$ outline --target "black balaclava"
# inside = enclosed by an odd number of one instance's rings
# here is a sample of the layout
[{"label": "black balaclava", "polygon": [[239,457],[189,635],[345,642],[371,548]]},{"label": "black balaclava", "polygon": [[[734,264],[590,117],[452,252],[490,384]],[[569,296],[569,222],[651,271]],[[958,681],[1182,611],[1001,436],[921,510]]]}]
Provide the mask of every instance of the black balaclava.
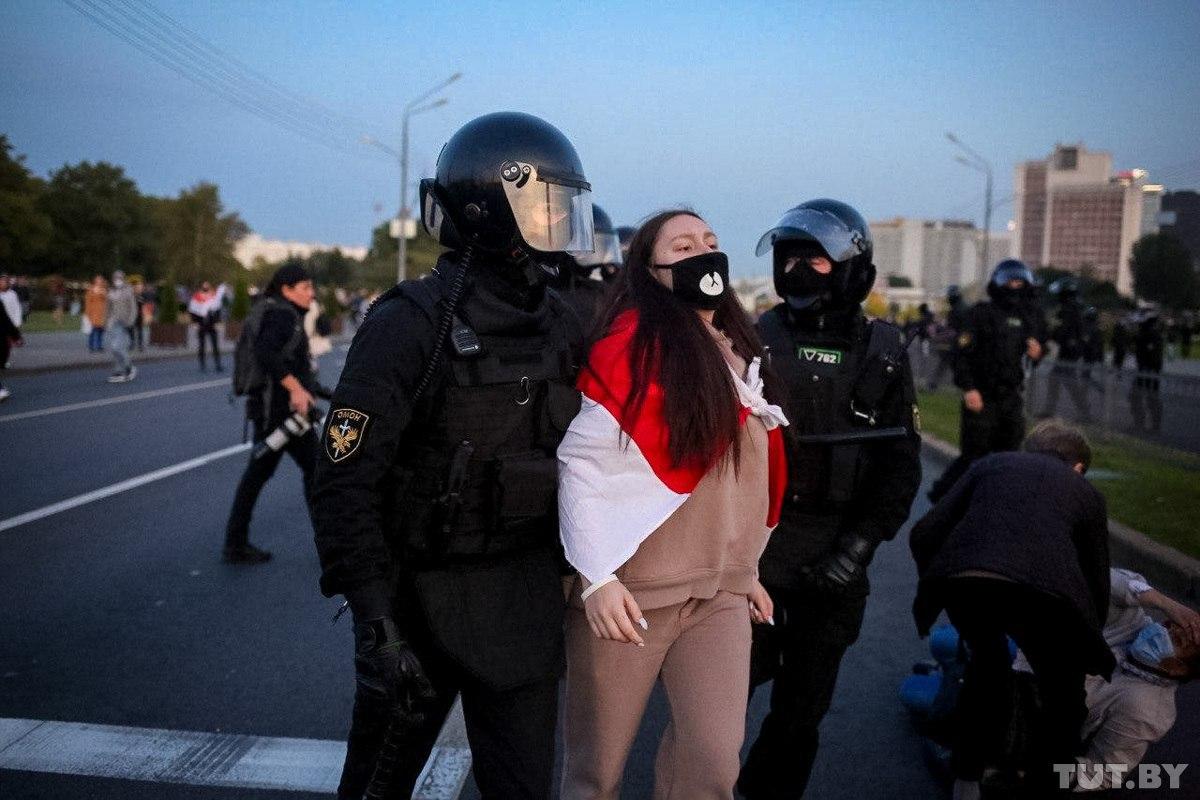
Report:
[{"label": "black balaclava", "polygon": [[[783,290],[783,297],[790,317],[797,324],[807,328],[825,329],[843,327],[858,316],[858,303],[853,303],[848,306],[844,297],[849,266],[847,262],[836,262],[831,259],[832,269],[828,274],[819,273],[808,264],[809,258],[820,257],[829,258],[824,249],[814,241],[803,240],[777,244],[773,255],[776,287]],[[787,262],[793,258],[799,259],[790,271],[784,272]]]}]

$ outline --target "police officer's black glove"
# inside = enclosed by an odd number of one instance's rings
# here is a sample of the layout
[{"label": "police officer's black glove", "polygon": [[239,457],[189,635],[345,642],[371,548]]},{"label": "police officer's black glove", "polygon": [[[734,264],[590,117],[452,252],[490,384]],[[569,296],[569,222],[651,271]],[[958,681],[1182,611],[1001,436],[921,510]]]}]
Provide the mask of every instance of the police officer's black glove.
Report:
[{"label": "police officer's black glove", "polygon": [[384,701],[395,704],[400,711],[410,714],[417,712],[419,704],[434,699],[434,691],[417,657],[405,639],[401,637],[394,621],[389,617],[357,620],[354,626],[356,682],[363,691]]},{"label": "police officer's black glove", "polygon": [[857,535],[850,535],[842,538],[836,547],[821,560],[810,572],[810,578],[825,588],[835,592],[846,592],[859,586],[865,581],[867,570],[878,543]]}]

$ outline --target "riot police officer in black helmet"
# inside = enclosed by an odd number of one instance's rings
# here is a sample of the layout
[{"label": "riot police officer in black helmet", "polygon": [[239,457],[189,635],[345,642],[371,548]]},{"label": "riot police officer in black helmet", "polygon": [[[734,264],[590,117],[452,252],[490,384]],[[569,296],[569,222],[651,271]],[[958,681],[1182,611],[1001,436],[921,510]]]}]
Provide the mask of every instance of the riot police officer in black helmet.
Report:
[{"label": "riot police officer in black helmet", "polygon": [[771,707],[737,783],[745,798],[799,798],[804,792],[818,747],[818,725],[829,707],[842,657],[859,634],[869,588],[866,572],[878,544],[894,537],[906,518],[920,482],[918,419],[913,378],[899,327],[865,318],[861,305],[875,280],[871,234],[859,212],[843,202],[812,200],[790,210],[759,242],[757,254],[773,253],[775,289],[784,301],[762,315],[757,325],[770,354],[771,366],[787,388],[788,418],[794,420],[788,443],[788,485],[780,524],[773,533],[759,564],[760,578],[775,602],[775,626],[756,626],[751,669],[752,688],[774,678]]},{"label": "riot police officer in black helmet", "polygon": [[594,230],[593,239],[594,248],[592,252],[566,255],[559,275],[552,284],[555,289],[577,313],[585,331],[590,331],[593,322],[599,312],[605,284],[592,278],[598,268],[603,275],[610,270],[615,275],[620,269],[623,262],[619,239],[609,216],[598,205],[592,204]]},{"label": "riot police officer in black helmet", "polygon": [[963,392],[960,443],[961,453],[931,488],[928,496],[935,502],[943,496],[975,460],[992,452],[1017,449],[1024,437],[1025,427],[1023,393],[1026,357],[1037,362],[1043,354],[1036,323],[1028,313],[1028,296],[1036,281],[1029,268],[1021,261],[1009,259],[1000,262],[995,268],[987,286],[989,300],[975,304],[967,315],[956,343],[954,373],[956,386]]},{"label": "riot police officer in black helmet", "polygon": [[1074,277],[1067,277],[1054,281],[1049,288],[1049,295],[1057,300],[1058,307],[1056,324],[1050,334],[1049,339],[1057,344],[1056,358],[1047,381],[1046,399],[1038,417],[1055,417],[1060,392],[1064,383],[1076,408],[1078,422],[1086,423],[1091,421],[1088,386],[1084,379],[1084,361],[1087,357],[1086,324],[1084,313],[1085,308],[1079,297],[1079,283]]},{"label": "riot police officer in black helmet", "polygon": [[[630,243],[637,229],[630,226],[619,226],[615,230],[618,237],[622,259],[621,265],[623,265],[628,256]],[[602,279],[606,282],[610,282],[615,281],[620,271],[621,266],[617,265],[608,265],[601,268]]]},{"label": "riot police officer in black helmet", "polygon": [[332,403],[316,477],[314,519],[325,595],[344,594],[354,618],[357,692],[339,798],[359,798],[372,780],[371,795],[408,798],[457,692],[461,695],[476,780],[484,798],[546,798],[551,792],[558,681],[563,666],[561,561],[556,506],[556,447],[581,402],[573,384],[583,337],[574,313],[545,286],[562,254],[592,250],[591,191],[574,148],[558,129],[526,113],[495,113],[470,121],[449,140],[439,156],[435,178],[421,182],[423,224],[451,250],[440,258],[433,277],[401,283],[376,300],[356,335]]}]

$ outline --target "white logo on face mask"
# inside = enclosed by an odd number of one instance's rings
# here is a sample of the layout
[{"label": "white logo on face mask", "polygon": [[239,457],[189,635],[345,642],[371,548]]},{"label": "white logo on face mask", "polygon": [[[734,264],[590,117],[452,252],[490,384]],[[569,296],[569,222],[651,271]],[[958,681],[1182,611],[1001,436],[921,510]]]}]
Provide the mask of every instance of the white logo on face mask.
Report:
[{"label": "white logo on face mask", "polygon": [[701,277],[699,287],[701,292],[710,296],[717,296],[724,292],[724,285],[720,274],[716,272]]}]

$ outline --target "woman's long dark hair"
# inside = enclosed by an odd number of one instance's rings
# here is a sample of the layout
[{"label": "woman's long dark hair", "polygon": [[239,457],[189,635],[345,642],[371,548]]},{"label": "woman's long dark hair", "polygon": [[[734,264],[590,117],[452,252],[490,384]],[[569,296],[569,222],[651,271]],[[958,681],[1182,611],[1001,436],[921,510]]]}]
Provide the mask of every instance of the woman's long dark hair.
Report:
[{"label": "woman's long dark hair", "polygon": [[[638,326],[631,345],[630,362],[633,384],[623,411],[626,416],[635,416],[641,410],[654,375],[664,391],[664,414],[669,433],[669,452],[674,466],[701,467],[706,471],[728,454],[736,471],[740,456],[740,407],[730,370],[712,335],[694,309],[678,300],[652,273],[654,245],[665,222],[681,214],[703,219],[691,209],[679,208],[659,212],[646,219],[631,239],[625,263],[596,330],[606,333],[620,314],[631,309],[638,313]],[[731,339],[734,351],[748,362],[763,353],[763,347],[751,322],[731,288],[714,314],[713,324]],[[767,400],[777,402],[773,378],[764,364]]]}]

